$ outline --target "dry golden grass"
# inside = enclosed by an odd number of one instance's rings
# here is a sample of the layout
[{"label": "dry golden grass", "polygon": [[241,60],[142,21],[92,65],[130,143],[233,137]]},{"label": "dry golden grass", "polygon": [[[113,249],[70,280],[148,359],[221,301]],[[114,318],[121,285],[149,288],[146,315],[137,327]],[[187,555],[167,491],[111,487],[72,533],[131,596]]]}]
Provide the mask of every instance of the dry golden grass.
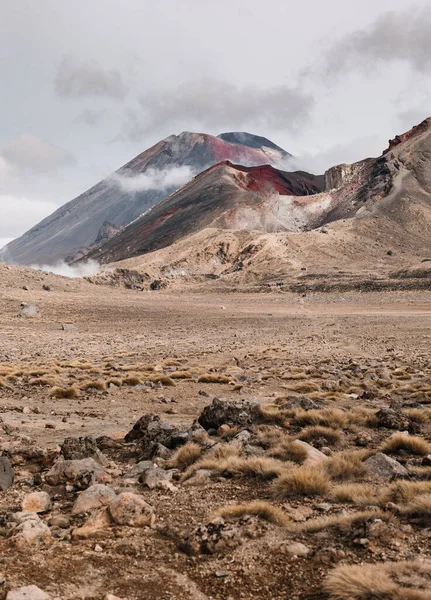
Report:
[{"label": "dry golden grass", "polygon": [[288,439],[284,440],[281,440],[268,450],[268,455],[274,458],[285,461],[290,461],[295,463],[300,464],[306,460],[308,454],[307,450],[298,444],[294,444],[293,440]]},{"label": "dry golden grass", "polygon": [[167,366],[183,366],[181,365],[185,362],[184,360],[174,359],[165,359],[164,361],[164,365]]},{"label": "dry golden grass", "polygon": [[78,397],[79,392],[76,388],[72,386],[67,388],[59,386],[55,386],[50,390],[49,395],[51,397],[61,399],[72,399]]},{"label": "dry golden grass", "polygon": [[0,388],[7,388],[9,387],[7,381],[2,377],[0,377]]},{"label": "dry golden grass", "polygon": [[367,452],[356,451],[350,452],[346,451],[334,454],[324,463],[324,467],[329,476],[336,481],[344,481],[363,478],[368,472],[368,468],[362,461],[364,454],[367,455]]},{"label": "dry golden grass", "polygon": [[335,429],[328,427],[318,425],[316,426],[311,426],[307,427],[301,431],[300,435],[298,436],[300,440],[309,442],[317,439],[321,438],[325,439],[328,445],[334,445],[340,442],[341,436],[340,432]]},{"label": "dry golden grass", "polygon": [[91,381],[93,380],[85,380],[79,384],[79,388],[83,391],[91,390],[92,389],[100,391],[102,391],[106,390],[107,385],[106,385],[105,381],[101,380]]},{"label": "dry golden grass", "polygon": [[28,383],[32,386],[48,386],[52,387],[58,384],[58,380],[56,377],[50,376],[42,376],[40,377],[35,377],[30,379]]},{"label": "dry golden grass", "polygon": [[279,409],[278,405],[271,403],[260,405],[259,411],[260,415],[265,422],[270,423],[278,424],[282,426],[289,424],[289,419],[292,414],[292,411],[287,411]]},{"label": "dry golden grass", "polygon": [[120,388],[123,383],[123,381],[121,378],[111,377],[106,380],[107,385],[111,385],[111,384],[116,386]]},{"label": "dry golden grass", "polygon": [[336,528],[342,530],[347,530],[356,525],[377,519],[387,522],[393,520],[393,515],[380,509],[374,510],[366,510],[347,514],[343,513],[311,519],[303,523],[294,524],[289,527],[292,531],[303,533],[316,533],[328,528]]},{"label": "dry golden grass", "polygon": [[188,442],[179,448],[168,462],[169,468],[177,468],[183,470],[191,465],[197,461],[201,457],[202,453],[202,448],[199,444],[192,442]]},{"label": "dry golden grass", "polygon": [[291,521],[283,510],[265,501],[257,500],[251,502],[233,505],[228,505],[217,509],[215,514],[225,519],[239,519],[245,516],[251,515],[256,516],[271,523],[284,527]]},{"label": "dry golden grass", "polygon": [[413,421],[416,423],[423,424],[427,423],[431,418],[431,410],[427,408],[410,408],[408,409],[404,409],[402,412],[406,415]]},{"label": "dry golden grass", "polygon": [[347,503],[352,503],[362,505],[380,504],[382,495],[381,490],[373,484],[359,483],[351,483],[347,484],[342,484],[334,486],[331,490],[331,497],[338,502]]},{"label": "dry golden grass", "polygon": [[308,381],[309,382],[302,381],[297,383],[291,384],[286,388],[290,390],[301,394],[305,394],[313,392],[316,392],[321,390],[320,386],[316,383]]},{"label": "dry golden grass", "polygon": [[324,590],[330,600],[431,600],[431,567],[429,563],[419,561],[415,562],[377,564],[341,565],[332,570],[327,577],[324,584]]},{"label": "dry golden grass", "polygon": [[431,481],[396,481],[383,491],[382,489],[382,500],[389,502],[399,502],[404,503],[409,502],[418,496],[431,493]]},{"label": "dry golden grass", "polygon": [[183,482],[190,478],[197,470],[202,469],[210,470],[217,474],[222,476],[241,477],[257,477],[265,480],[274,478],[280,475],[286,467],[286,463],[277,460],[273,458],[263,457],[241,457],[235,455],[225,458],[204,457],[189,467],[183,474],[180,482]]},{"label": "dry golden grass", "polygon": [[138,375],[134,374],[135,375],[130,374],[123,378],[122,383],[123,385],[130,386],[134,387],[135,386],[142,384],[142,380]]},{"label": "dry golden grass", "polygon": [[400,432],[393,435],[384,443],[381,449],[385,454],[393,454],[402,450],[408,453],[421,456],[428,455],[431,451],[431,445],[422,437],[405,434]]},{"label": "dry golden grass", "polygon": [[427,493],[418,496],[409,502],[405,505],[399,508],[399,513],[405,516],[416,519],[422,519],[422,525],[427,525],[428,527],[431,522],[431,493]]},{"label": "dry golden grass", "polygon": [[319,425],[336,429],[337,428],[342,428],[346,426],[348,422],[348,414],[338,409],[323,409],[321,410],[308,410],[310,411],[300,410],[294,411],[292,419],[295,424],[303,426],[310,425]]},{"label": "dry golden grass", "polygon": [[168,387],[174,387],[175,383],[172,378],[166,375],[162,374],[153,374],[153,375],[148,376],[147,381],[151,381],[153,383],[160,383],[165,386]]},{"label": "dry golden grass", "polygon": [[286,380],[302,380],[307,379],[308,375],[304,372],[285,372],[281,375],[281,379]]},{"label": "dry golden grass", "polygon": [[331,482],[329,477],[326,472],[321,469],[303,466],[299,466],[283,472],[272,484],[272,493],[275,498],[282,500],[289,497],[296,496],[321,496],[329,492]]},{"label": "dry golden grass", "polygon": [[170,377],[173,379],[192,379],[192,373],[191,373],[188,371],[175,371],[170,374]]},{"label": "dry golden grass", "polygon": [[215,373],[207,373],[199,376],[197,382],[200,383],[214,383],[227,384],[231,382],[231,378],[228,377],[224,375]]}]

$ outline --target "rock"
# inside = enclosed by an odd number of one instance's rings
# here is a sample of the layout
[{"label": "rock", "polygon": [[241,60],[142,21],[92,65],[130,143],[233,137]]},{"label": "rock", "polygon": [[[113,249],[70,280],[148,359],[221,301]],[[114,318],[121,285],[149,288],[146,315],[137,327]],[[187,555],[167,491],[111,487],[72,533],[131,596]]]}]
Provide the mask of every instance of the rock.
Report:
[{"label": "rock", "polygon": [[34,585],[30,585],[25,587],[15,588],[9,591],[6,596],[6,600],[49,600],[52,598],[38,587]]},{"label": "rock", "polygon": [[225,434],[229,433],[229,432],[231,429],[230,425],[224,424],[217,429],[217,435],[221,437],[222,436]]},{"label": "rock", "polygon": [[317,402],[305,396],[297,396],[299,397],[286,398],[286,402],[280,405],[280,409],[296,409],[296,408],[308,411],[311,410],[317,410],[322,407],[323,401]]},{"label": "rock", "polygon": [[109,511],[112,518],[118,525],[125,525],[135,527],[147,526],[152,525],[155,521],[155,516],[153,507],[146,502],[142,496],[129,492],[123,492],[116,497],[109,505]]},{"label": "rock", "polygon": [[46,524],[42,521],[36,513],[33,513],[24,511],[13,514],[12,517],[16,524],[12,529],[11,534],[14,541],[19,547],[25,548],[29,546],[42,545],[48,545],[52,540],[50,531]]},{"label": "rock", "polygon": [[51,286],[45,283],[42,286],[42,287],[44,291],[49,291],[47,292],[51,291]]},{"label": "rock", "polygon": [[25,496],[22,503],[22,507],[23,511],[31,512],[40,514],[45,513],[50,511],[52,506],[50,497],[47,492],[41,491],[43,492],[34,492],[29,494]]},{"label": "rock", "polygon": [[75,325],[66,323],[62,323],[60,327],[62,331],[76,331],[77,329],[77,327]]},{"label": "rock", "polygon": [[36,445],[32,439],[21,435],[16,435],[7,442],[2,443],[2,449],[4,453],[6,453],[12,465],[16,465],[23,464],[28,462],[45,463],[48,454],[47,450]]},{"label": "rock", "polygon": [[32,414],[33,412],[31,408],[27,406],[25,406],[24,408],[23,406],[22,413],[25,414]]},{"label": "rock", "polygon": [[154,463],[150,460],[144,460],[146,461],[141,461],[139,462],[130,469],[125,475],[126,478],[134,478],[138,477],[144,473],[149,469],[153,468],[154,467]]},{"label": "rock", "polygon": [[236,435],[233,439],[233,441],[244,443],[248,442],[252,436],[251,432],[245,429]]},{"label": "rock", "polygon": [[2,456],[0,459],[0,490],[5,491],[13,485],[14,481],[14,471],[8,457]]},{"label": "rock", "polygon": [[89,436],[85,437],[66,437],[61,446],[61,453],[66,460],[75,460],[79,459],[92,458],[103,466],[107,466],[109,464],[109,460],[103,454],[99,449],[96,440]]},{"label": "rock", "polygon": [[244,427],[253,423],[259,417],[260,411],[260,406],[258,402],[246,401],[235,402],[229,401],[224,401],[217,398],[214,398],[211,404],[206,406],[203,410],[198,420],[199,424],[207,430],[212,429],[216,430],[222,425],[226,424],[231,427],[236,426]]},{"label": "rock", "polygon": [[122,600],[122,599],[114,595],[110,594],[106,594],[104,600]]},{"label": "rock", "polygon": [[286,544],[288,545],[283,545],[283,550],[287,553],[293,556],[299,556],[303,557],[308,555],[310,552],[310,548],[309,548],[305,545],[299,542],[294,542],[296,543]]},{"label": "rock", "polygon": [[66,460],[59,458],[45,476],[45,481],[50,485],[58,485],[64,483],[74,483],[78,488],[84,489],[97,482],[109,481],[110,478],[101,465],[92,458],[88,458],[77,460]]},{"label": "rock", "polygon": [[192,477],[183,483],[184,486],[200,486],[208,483],[212,475],[212,471],[207,469],[198,469]]},{"label": "rock", "polygon": [[355,436],[354,440],[355,444],[360,447],[367,447],[372,441],[372,435],[367,432],[360,432]]},{"label": "rock", "polygon": [[167,422],[161,421],[159,416],[154,414],[145,414],[136,422],[131,431],[128,432],[124,438],[127,443],[136,442],[140,443],[143,453],[142,459],[149,459],[155,456],[160,456],[160,447],[156,446],[159,444],[170,450],[174,449],[188,441],[190,438],[187,432],[182,432],[175,426]]},{"label": "rock", "polygon": [[40,318],[41,316],[39,309],[39,308],[36,304],[32,303],[22,302],[20,306],[21,306],[21,308],[18,314],[19,317],[28,318]]},{"label": "rock", "polygon": [[376,417],[378,418],[378,428],[384,428],[396,430],[401,431],[405,430],[409,430],[411,424],[411,420],[404,414],[400,411],[392,408],[386,407],[388,408],[383,408],[376,413]]},{"label": "rock", "polygon": [[49,521],[49,525],[52,527],[56,527],[62,529],[66,529],[68,528],[70,524],[70,518],[64,515],[56,515],[51,517]]},{"label": "rock", "polygon": [[151,489],[168,489],[169,486],[166,486],[166,483],[172,481],[173,471],[167,471],[163,469],[156,467],[152,467],[144,471],[139,478],[139,480],[142,485]]},{"label": "rock", "polygon": [[370,472],[382,478],[389,479],[397,475],[408,475],[408,470],[396,460],[380,452],[363,462],[368,466]]},{"label": "rock", "polygon": [[98,537],[103,531],[112,525],[112,520],[109,513],[108,508],[105,507],[92,514],[86,522],[81,527],[73,529],[71,534],[73,540],[86,539]]},{"label": "rock", "polygon": [[95,484],[80,493],[72,509],[72,515],[75,515],[101,508],[108,505],[116,496],[115,492],[107,486],[102,484]]},{"label": "rock", "polygon": [[426,456],[422,459],[422,465],[425,466],[431,466],[431,454]]},{"label": "rock", "polygon": [[313,466],[318,465],[327,460],[329,458],[325,454],[312,446],[306,442],[300,440],[296,440],[291,444],[302,447],[307,452],[307,456],[305,460],[302,464],[308,466]]}]

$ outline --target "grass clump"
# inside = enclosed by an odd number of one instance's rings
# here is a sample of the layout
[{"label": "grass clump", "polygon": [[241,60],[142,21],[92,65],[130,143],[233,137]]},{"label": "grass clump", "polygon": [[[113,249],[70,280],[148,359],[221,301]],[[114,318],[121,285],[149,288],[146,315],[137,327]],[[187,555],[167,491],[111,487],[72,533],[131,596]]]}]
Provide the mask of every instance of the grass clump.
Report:
[{"label": "grass clump", "polygon": [[200,383],[210,383],[229,384],[232,380],[228,377],[224,375],[215,373],[207,373],[199,376],[197,382]]},{"label": "grass clump", "polygon": [[365,452],[358,452],[342,452],[332,455],[324,464],[324,468],[332,480],[339,481],[344,481],[363,478],[368,472],[368,466],[361,461]]},{"label": "grass clump", "polygon": [[192,373],[191,373],[188,371],[175,371],[170,374],[170,377],[173,379],[192,379]]},{"label": "grass clump", "polygon": [[216,512],[216,516],[219,516],[225,519],[238,519],[249,515],[256,516],[271,523],[284,527],[291,521],[283,510],[265,501],[256,500],[251,502],[234,505],[230,505],[219,508]]},{"label": "grass clump", "polygon": [[167,387],[171,387],[175,386],[175,383],[172,378],[166,375],[162,374],[153,374],[155,375],[150,375],[147,379],[147,381],[151,381],[151,382],[156,384],[159,383]]},{"label": "grass clump", "polygon": [[194,442],[188,442],[179,448],[168,462],[169,468],[177,468],[183,470],[191,465],[197,461],[201,457],[202,453],[202,447],[198,444]]},{"label": "grass clump", "polygon": [[401,450],[410,454],[424,456],[431,452],[431,446],[423,437],[405,434],[400,432],[395,434],[385,442],[381,449],[385,454],[393,454],[397,453]]},{"label": "grass clump", "polygon": [[50,391],[48,396],[59,399],[71,399],[75,398],[79,396],[79,392],[76,388],[72,386],[68,387],[54,386]]},{"label": "grass clump", "polygon": [[79,386],[82,391],[92,390],[92,389],[100,391],[102,391],[106,390],[106,383],[102,380],[90,381],[92,380],[84,380]]},{"label": "grass clump", "polygon": [[331,497],[338,502],[346,503],[350,503],[362,505],[375,504],[380,502],[381,494],[378,488],[373,485],[362,483],[349,483],[347,484],[342,484],[334,486],[331,491]]},{"label": "grass clump", "polygon": [[311,519],[303,523],[294,524],[291,528],[292,530],[299,533],[316,533],[324,530],[328,528],[336,528],[342,530],[347,530],[360,524],[365,524],[376,519],[388,522],[394,518],[390,513],[379,510],[366,510],[347,514],[343,513]]},{"label": "grass clump", "polygon": [[278,477],[274,482],[272,486],[272,493],[275,498],[282,500],[289,497],[296,496],[323,496],[329,491],[331,482],[327,473],[321,469],[313,467],[300,466],[285,472]]},{"label": "grass clump", "polygon": [[309,442],[318,439],[323,438],[329,446],[330,445],[339,443],[341,439],[341,435],[339,431],[330,427],[321,426],[320,424],[316,426],[311,426],[307,427],[303,430],[299,436],[300,440]]},{"label": "grass clump", "polygon": [[122,383],[123,385],[130,386],[134,387],[135,386],[142,384],[142,380],[139,376],[130,374],[123,378]]}]

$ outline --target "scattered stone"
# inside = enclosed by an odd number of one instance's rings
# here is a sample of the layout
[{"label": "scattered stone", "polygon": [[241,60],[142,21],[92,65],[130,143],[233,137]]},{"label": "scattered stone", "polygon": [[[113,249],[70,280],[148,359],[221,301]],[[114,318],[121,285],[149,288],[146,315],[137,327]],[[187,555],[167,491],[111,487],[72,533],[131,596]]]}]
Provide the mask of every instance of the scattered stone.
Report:
[{"label": "scattered stone", "polygon": [[88,458],[77,460],[66,460],[59,458],[45,476],[45,481],[50,485],[58,485],[64,483],[73,483],[82,490],[97,482],[109,482],[110,478],[101,465],[92,458]]},{"label": "scattered stone", "polygon": [[149,459],[159,455],[163,458],[169,458],[170,453],[165,451],[174,449],[190,440],[190,436],[188,432],[180,431],[177,427],[170,423],[160,420],[159,415],[151,414],[145,414],[136,422],[131,431],[128,432],[125,437],[126,442],[139,442],[143,451],[142,459]]},{"label": "scattered stone", "polygon": [[75,325],[66,323],[62,323],[60,327],[62,331],[76,331],[77,329],[77,327]]},{"label": "scattered stone", "polygon": [[411,420],[403,413],[399,410],[392,408],[386,407],[388,408],[383,408],[376,413],[376,417],[378,418],[378,428],[384,428],[396,430],[398,431],[409,430],[411,424]]},{"label": "scattered stone", "polygon": [[10,462],[9,458],[3,455],[0,459],[0,490],[5,491],[13,485],[14,481],[14,471]]},{"label": "scattered stone", "polygon": [[367,432],[359,432],[354,439],[355,444],[360,447],[368,447],[369,445],[372,441],[372,435]]},{"label": "scattered stone", "polygon": [[106,600],[122,600],[122,599],[114,595],[110,594],[106,594],[105,598],[103,599]]},{"label": "scattered stone", "polygon": [[50,531],[48,527],[40,518],[36,513],[23,511],[13,514],[12,517],[16,524],[13,528],[11,534],[13,539],[18,546],[22,548],[37,545],[46,545],[50,543],[52,539]]},{"label": "scattered stone", "polygon": [[294,440],[293,444],[302,448],[307,451],[307,456],[303,464],[307,466],[313,466],[318,465],[327,460],[329,458],[325,454],[312,446],[306,442],[301,440]]},{"label": "scattered stone", "polygon": [[129,492],[123,492],[116,497],[109,505],[109,511],[112,518],[118,525],[125,525],[135,527],[149,526],[154,523],[156,518],[154,512],[153,507],[146,502],[142,496]]},{"label": "scattered stone", "polygon": [[389,480],[396,475],[408,475],[408,470],[404,466],[394,459],[380,452],[375,455],[370,457],[364,462],[368,467],[371,473]]},{"label": "scattered stone", "polygon": [[244,443],[248,442],[252,436],[251,432],[245,429],[236,435],[233,439],[233,441]]},{"label": "scattered stone", "polygon": [[23,406],[22,413],[25,414],[32,414],[33,412],[31,408],[27,406],[25,406],[24,408]]},{"label": "scattered stone", "polygon": [[34,585],[30,585],[25,587],[15,588],[9,591],[6,597],[6,600],[50,600],[51,597],[38,587]]},{"label": "scattered stone", "polygon": [[81,527],[73,529],[71,534],[73,540],[86,539],[98,537],[101,532],[112,525],[112,520],[109,513],[108,508],[105,507],[90,515],[89,519]]},{"label": "scattered stone", "polygon": [[72,515],[75,515],[101,508],[108,505],[116,496],[115,492],[107,486],[102,484],[95,484],[80,493],[72,509]]},{"label": "scattered stone", "polygon": [[92,458],[103,466],[107,466],[109,464],[109,460],[103,454],[99,449],[96,440],[89,436],[84,437],[66,437],[61,446],[61,453],[66,460],[75,460],[79,459]]},{"label": "scattered stone", "polygon": [[207,469],[198,469],[192,477],[186,480],[183,484],[185,486],[200,486],[208,483],[212,476],[212,471]]},{"label": "scattered stone", "polygon": [[220,437],[224,435],[225,434],[229,433],[229,432],[231,429],[230,425],[224,424],[217,429],[217,435]]},{"label": "scattered stone", "polygon": [[311,410],[316,410],[321,408],[323,404],[323,401],[317,402],[311,399],[306,396],[297,396],[299,397],[286,398],[286,402],[280,405],[280,409],[284,410],[287,409],[300,409],[308,411]]},{"label": "scattered stone", "polygon": [[42,286],[42,287],[44,291],[49,291],[47,292],[51,291],[51,286],[45,283]]},{"label": "scattered stone", "polygon": [[50,511],[52,506],[51,502],[51,498],[47,492],[42,491],[40,492],[34,492],[29,494],[25,496],[22,503],[22,507],[23,511],[41,514],[45,513]]},{"label": "scattered stone", "polygon": [[215,572],[215,576],[218,578],[224,578],[229,576],[229,572],[220,570]]},{"label": "scattered stone", "polygon": [[28,318],[40,318],[41,316],[39,308],[36,304],[32,303],[22,302],[20,306],[21,306],[21,308],[18,314],[19,317]]},{"label": "scattered stone", "polygon": [[66,529],[68,528],[70,524],[70,520],[67,516],[63,515],[53,515],[49,520],[49,525],[52,527],[56,527],[62,529]]},{"label": "scattered stone", "polygon": [[147,461],[141,461],[139,462],[130,469],[125,475],[126,478],[135,478],[140,476],[148,470],[154,467],[154,463],[150,460],[145,460]]},{"label": "scattered stone", "polygon": [[211,404],[206,406],[203,410],[198,420],[199,424],[207,430],[212,429],[216,430],[225,423],[231,427],[236,426],[244,427],[253,423],[259,417],[260,411],[260,405],[258,402],[246,401],[236,402],[219,400],[219,398],[214,398]]},{"label": "scattered stone", "polygon": [[99,553],[103,552],[103,548],[100,545],[96,544],[94,548],[94,551]]},{"label": "scattered stone", "polygon": [[431,466],[431,454],[426,456],[422,459],[422,465],[425,466]]},{"label": "scattered stone", "polygon": [[306,556],[310,553],[310,548],[303,544],[299,542],[294,542],[296,543],[286,544],[288,545],[283,545],[283,550],[287,553],[293,556],[305,557]]},{"label": "scattered stone", "polygon": [[173,474],[173,471],[167,471],[163,469],[156,467],[151,467],[143,472],[139,478],[140,483],[145,486],[151,489],[168,489],[167,483],[171,483]]}]

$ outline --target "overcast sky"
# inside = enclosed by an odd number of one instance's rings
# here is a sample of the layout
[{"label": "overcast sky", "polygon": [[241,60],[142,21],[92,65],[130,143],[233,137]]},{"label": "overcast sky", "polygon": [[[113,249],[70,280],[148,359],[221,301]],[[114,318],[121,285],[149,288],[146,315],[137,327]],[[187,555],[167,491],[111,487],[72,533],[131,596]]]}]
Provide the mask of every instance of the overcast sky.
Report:
[{"label": "overcast sky", "polygon": [[231,130],[244,130],[268,137],[298,157],[300,167],[316,172],[342,162],[350,162],[381,153],[389,138],[408,129],[431,114],[431,8],[429,0],[300,0],[216,0],[158,0],[0,0],[0,247],[160,139],[183,130],[200,131],[216,134]]}]

